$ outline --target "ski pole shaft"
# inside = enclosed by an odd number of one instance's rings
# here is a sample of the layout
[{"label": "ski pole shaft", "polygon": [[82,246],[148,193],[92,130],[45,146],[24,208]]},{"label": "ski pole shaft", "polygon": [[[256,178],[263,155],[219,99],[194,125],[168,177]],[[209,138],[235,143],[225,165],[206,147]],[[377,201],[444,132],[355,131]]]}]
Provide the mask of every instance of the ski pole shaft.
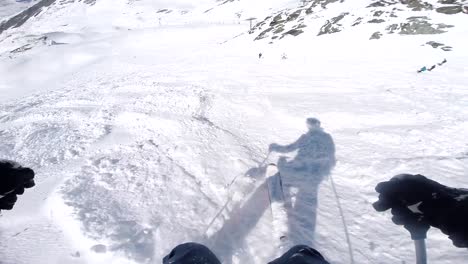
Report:
[{"label": "ski pole shaft", "polygon": [[[238,178],[241,174],[237,174],[229,184],[225,186],[225,189],[230,189],[232,185],[236,182]],[[265,164],[268,160],[271,152],[268,152],[267,156],[264,159],[258,166],[260,167],[264,165],[265,165]]]},{"label": "ski pole shaft", "polygon": [[344,230],[347,243],[348,247],[348,251],[351,264],[354,264],[354,258],[351,240],[349,234],[346,221],[344,215],[340,200],[332,175],[330,173],[329,177],[333,192],[335,196],[336,201],[341,218]]},{"label": "ski pole shaft", "polygon": [[416,253],[416,264],[427,264],[427,254],[426,250],[425,239],[421,239],[419,240],[414,240],[415,247]]},{"label": "ski pole shaft", "polygon": [[[203,234],[205,237],[208,231],[211,227],[215,221],[227,207],[232,198],[232,196],[228,194],[228,198],[224,205],[220,208],[216,215],[215,215],[207,226],[203,233]],[[226,187],[226,189],[230,189],[232,185],[236,182],[239,175],[237,175]],[[268,160],[271,153],[272,152],[268,152],[267,156],[265,158],[259,165],[259,166],[263,166],[267,161]]]},{"label": "ski pole shaft", "polygon": [[267,154],[267,155],[264,159],[259,165],[259,166],[263,166],[268,160],[270,156],[271,152],[269,151]]}]

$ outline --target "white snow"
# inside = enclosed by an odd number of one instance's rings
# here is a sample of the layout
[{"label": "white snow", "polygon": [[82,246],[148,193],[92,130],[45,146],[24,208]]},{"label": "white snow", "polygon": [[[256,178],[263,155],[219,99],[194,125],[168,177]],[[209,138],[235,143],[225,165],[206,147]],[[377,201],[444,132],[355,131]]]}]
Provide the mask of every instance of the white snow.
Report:
[{"label": "white snow", "polygon": [[22,1],[14,0],[3,0],[1,1],[0,2],[0,22],[24,10],[34,4],[37,0],[26,0]]},{"label": "white snow", "polygon": [[[292,161],[295,154],[271,154],[265,162],[270,143],[290,144],[306,132],[305,118],[316,117],[335,142],[337,163],[332,172],[348,233],[347,235],[329,177],[318,186],[317,217],[313,245],[332,263],[350,263],[349,246],[355,263],[414,263],[413,243],[405,229],[392,223],[390,213],[376,213],[371,205],[377,199],[376,184],[400,173],[418,173],[452,187],[468,187],[468,89],[468,63],[466,17],[434,15],[434,19],[458,25],[447,33],[439,35],[411,36],[388,35],[377,41],[367,40],[374,29],[366,26],[316,38],[318,24],[296,38],[288,37],[272,45],[247,34],[248,22],[238,19],[234,13],[242,11],[244,17],[263,17],[285,7],[298,6],[295,1],[239,1],[216,7],[221,2],[207,1],[129,1],[99,0],[93,7],[80,2],[60,7],[54,6],[22,27],[0,34],[0,158],[14,160],[35,170],[37,186],[26,191],[12,211],[3,211],[0,220],[0,262],[7,264],[53,263],[158,263],[177,244],[189,241],[205,242],[219,255],[236,263],[264,263],[283,253],[278,248],[263,178],[245,177],[262,163],[277,162],[281,155]],[[466,249],[454,248],[446,235],[431,229],[427,242],[429,263],[465,263],[468,256]],[[455,48],[451,53],[421,45],[430,40],[440,41]],[[445,58],[447,63],[431,72],[415,74],[420,67],[439,62]],[[320,12],[333,14],[352,7],[348,4]],[[32,49],[14,55],[8,52],[31,43]],[[92,246],[104,244],[108,252],[101,254],[91,251]],[[51,45],[38,40],[44,35],[62,45]],[[226,208],[208,229],[209,224],[226,203]],[[156,13],[163,8],[174,10],[170,14]],[[293,186],[291,193],[308,186]],[[260,51],[265,58],[257,59]],[[280,59],[285,52],[288,60]]]}]

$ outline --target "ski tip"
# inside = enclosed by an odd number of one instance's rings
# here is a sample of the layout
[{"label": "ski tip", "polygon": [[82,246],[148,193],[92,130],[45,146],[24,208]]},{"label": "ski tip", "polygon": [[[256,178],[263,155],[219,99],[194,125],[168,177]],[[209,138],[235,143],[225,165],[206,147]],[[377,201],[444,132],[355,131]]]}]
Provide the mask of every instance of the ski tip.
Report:
[{"label": "ski tip", "polygon": [[272,166],[276,167],[276,164],[272,163],[271,163],[269,164],[268,165],[268,166]]}]

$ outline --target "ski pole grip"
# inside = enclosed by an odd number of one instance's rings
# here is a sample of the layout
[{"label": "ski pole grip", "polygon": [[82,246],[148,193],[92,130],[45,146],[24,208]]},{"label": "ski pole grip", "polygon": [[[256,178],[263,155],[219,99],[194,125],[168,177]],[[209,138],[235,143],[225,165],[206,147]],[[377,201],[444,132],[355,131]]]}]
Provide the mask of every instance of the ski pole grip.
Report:
[{"label": "ski pole grip", "polygon": [[427,230],[411,230],[410,232],[412,240],[416,241],[419,240],[423,240],[427,238]]},{"label": "ski pole grip", "polygon": [[404,227],[410,232],[412,240],[423,240],[427,238],[427,233],[430,228],[431,227],[427,224],[424,224],[420,223],[422,224],[405,225]]}]

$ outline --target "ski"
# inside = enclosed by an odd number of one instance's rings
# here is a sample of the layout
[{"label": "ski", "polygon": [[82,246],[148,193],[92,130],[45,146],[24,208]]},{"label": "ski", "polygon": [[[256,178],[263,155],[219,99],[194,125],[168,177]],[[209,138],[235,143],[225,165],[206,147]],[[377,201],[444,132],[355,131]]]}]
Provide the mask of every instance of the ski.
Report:
[{"label": "ski", "polygon": [[265,175],[268,189],[268,192],[272,217],[273,231],[274,229],[275,234],[279,239],[279,247],[283,247],[287,246],[288,236],[288,220],[285,199],[282,182],[281,176],[279,170],[275,164],[268,164]]}]

